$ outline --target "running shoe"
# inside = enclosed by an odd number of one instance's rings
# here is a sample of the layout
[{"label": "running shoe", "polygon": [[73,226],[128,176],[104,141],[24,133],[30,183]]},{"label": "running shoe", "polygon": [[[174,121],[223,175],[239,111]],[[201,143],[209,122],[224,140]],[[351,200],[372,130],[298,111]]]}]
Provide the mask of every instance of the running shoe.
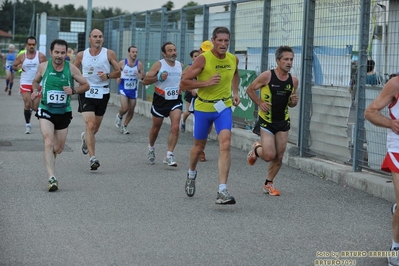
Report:
[{"label": "running shoe", "polygon": [[248,152],[247,157],[248,164],[252,166],[253,165],[254,165],[258,157],[257,157],[255,153],[255,149],[258,147],[261,147],[261,143],[259,142],[255,142],[252,147],[250,151]]},{"label": "running shoe", "polygon": [[8,86],[6,86],[4,91],[7,92],[8,90]]},{"label": "running shoe", "polygon": [[31,126],[30,125],[26,125],[25,135],[26,134],[30,134],[31,132]]},{"label": "running shoe", "polygon": [[234,197],[230,195],[226,188],[221,191],[222,192],[218,192],[217,197],[217,199],[215,203],[218,204],[224,205],[231,204],[235,204],[236,202]]},{"label": "running shoe", "polygon": [[115,125],[118,129],[119,127],[120,129],[121,125],[122,118],[119,117],[119,113],[117,114],[116,115]]},{"label": "running shoe", "polygon": [[280,196],[280,192],[273,186],[273,183],[268,183],[268,184],[263,186],[263,189],[264,193],[268,194],[272,196]]},{"label": "running shoe", "polygon": [[48,191],[51,192],[58,190],[58,182],[54,176],[53,176],[49,178],[48,183]]},{"label": "running shoe", "polygon": [[122,126],[122,131],[121,129],[122,133],[123,134],[130,134],[130,133],[127,128],[126,126]]},{"label": "running shoe", "polygon": [[94,156],[93,155],[90,159],[90,170],[97,170],[100,165],[99,160]]},{"label": "running shoe", "polygon": [[194,196],[195,192],[195,181],[197,174],[197,172],[194,177],[195,178],[190,178],[189,175],[189,173],[187,173],[187,178],[185,184],[185,190],[188,197],[190,197]]},{"label": "running shoe", "polygon": [[398,204],[394,203],[391,208],[391,210],[392,216],[395,212],[397,207],[397,205]]},{"label": "running shoe", "polygon": [[388,262],[388,266],[399,266],[399,250],[397,249],[391,249],[390,251],[394,252],[395,251],[397,252],[396,255],[392,256],[388,256],[387,258]]},{"label": "running shoe", "polygon": [[85,132],[82,132],[81,134],[81,138],[82,142],[81,147],[82,152],[84,155],[88,154],[88,150],[85,140]]},{"label": "running shoe", "polygon": [[171,156],[166,156],[163,161],[163,163],[168,165],[169,166],[177,167],[177,164],[175,160],[173,155],[169,155]]},{"label": "running shoe", "polygon": [[10,96],[11,96],[12,93],[10,89],[8,92],[9,97]]},{"label": "running shoe", "polygon": [[184,122],[182,120],[180,126],[180,131],[184,133],[186,129],[186,126]]},{"label": "running shoe", "polygon": [[206,161],[205,152],[202,152],[200,155],[200,160],[201,162],[205,162]]},{"label": "running shoe", "polygon": [[150,150],[149,148],[148,155],[147,159],[149,160],[150,164],[155,164],[155,157],[156,159],[155,154],[155,150]]}]

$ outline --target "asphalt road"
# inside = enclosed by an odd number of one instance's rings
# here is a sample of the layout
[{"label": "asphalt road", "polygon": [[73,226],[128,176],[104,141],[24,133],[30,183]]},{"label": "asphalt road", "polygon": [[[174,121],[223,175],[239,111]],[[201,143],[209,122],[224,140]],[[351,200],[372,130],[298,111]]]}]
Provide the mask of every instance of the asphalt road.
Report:
[{"label": "asphalt road", "polygon": [[[11,97],[0,89],[0,265],[219,265],[315,265],[315,260],[322,259],[325,264],[337,254],[343,265],[386,265],[386,259],[382,257],[373,258],[369,252],[389,250],[391,242],[391,203],[358,190],[328,181],[302,171],[284,165],[274,183],[281,192],[281,197],[272,197],[261,192],[267,169],[267,163],[260,161],[251,167],[246,164],[246,151],[231,148],[232,162],[228,188],[237,201],[237,205],[221,206],[215,204],[218,182],[217,176],[218,142],[210,141],[206,148],[207,162],[198,164],[197,189],[195,196],[190,198],[185,195],[184,186],[188,165],[189,151],[193,143],[191,133],[181,133],[175,152],[175,158],[179,165],[175,168],[161,164],[166,151],[166,141],[170,126],[165,124],[162,128],[156,143],[156,165],[150,165],[147,160],[148,133],[151,126],[151,119],[136,114],[129,126],[130,135],[122,135],[113,124],[118,106],[109,105],[101,127],[97,135],[96,155],[102,164],[97,171],[89,171],[89,157],[82,154],[80,135],[85,125],[77,109],[77,100],[73,100],[73,115],[64,152],[56,157],[56,174],[60,189],[54,193],[47,192],[47,178],[43,160],[43,143],[37,119],[32,115],[32,134],[24,135],[23,103],[15,88]],[[365,253],[347,253],[348,257],[341,257],[343,251],[352,251]],[[5,84],[4,79],[0,79],[0,84]]]}]

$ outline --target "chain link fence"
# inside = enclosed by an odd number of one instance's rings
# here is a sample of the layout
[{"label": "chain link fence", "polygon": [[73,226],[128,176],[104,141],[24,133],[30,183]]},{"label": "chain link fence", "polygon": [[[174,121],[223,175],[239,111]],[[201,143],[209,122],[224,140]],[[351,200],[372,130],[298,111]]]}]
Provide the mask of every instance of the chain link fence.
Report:
[{"label": "chain link fence", "polygon": [[[282,45],[291,46],[295,53],[294,66],[291,73],[299,78],[300,105],[289,110],[292,118],[289,141],[297,145],[301,156],[307,157],[314,156],[352,165],[355,172],[364,169],[377,171],[385,154],[386,130],[373,126],[363,118],[364,110],[378,94],[387,80],[398,71],[398,51],[396,47],[399,42],[399,1],[355,0],[293,0],[289,1],[277,0],[265,1],[237,0],[170,11],[163,8],[120,16],[93,23],[93,28],[98,28],[103,31],[105,39],[104,46],[115,51],[120,61],[126,57],[128,46],[135,45],[138,49],[140,59],[148,71],[154,62],[162,58],[160,47],[165,41],[171,41],[177,46],[178,58],[185,66],[191,62],[189,55],[191,50],[198,49],[204,40],[210,40],[213,29],[217,26],[227,26],[231,32],[230,52],[239,57],[241,105],[234,109],[234,126],[251,130],[257,119],[257,108],[245,93],[246,87],[263,71],[276,67],[274,55],[276,48]],[[47,29],[48,40],[57,37],[66,39],[73,48],[81,49],[80,36],[85,36],[85,19],[49,18],[47,23],[53,23]],[[151,101],[153,88],[141,86],[139,96],[144,100]],[[379,83],[370,85],[366,83],[374,73],[379,76]],[[367,61],[372,59],[375,63],[374,72],[367,73]],[[112,92],[117,93],[116,84],[111,84]]]}]

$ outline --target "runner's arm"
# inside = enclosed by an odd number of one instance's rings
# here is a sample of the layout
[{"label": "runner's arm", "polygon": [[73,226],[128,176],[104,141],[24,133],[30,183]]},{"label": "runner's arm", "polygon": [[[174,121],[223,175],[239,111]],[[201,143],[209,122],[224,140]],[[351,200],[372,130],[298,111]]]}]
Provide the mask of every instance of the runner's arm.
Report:
[{"label": "runner's arm", "polygon": [[154,83],[158,81],[158,73],[161,67],[161,65],[160,61],[158,61],[154,63],[151,68],[146,75],[142,82],[144,86],[145,85],[149,85]]},{"label": "runner's arm", "polygon": [[70,66],[72,77],[78,82],[80,86],[74,89],[71,88],[71,94],[80,94],[86,92],[90,87],[85,77],[84,78],[80,71],[77,67],[71,64]]},{"label": "runner's arm", "polygon": [[108,49],[107,52],[108,59],[113,69],[113,72],[107,73],[105,73],[106,75],[108,74],[108,78],[111,79],[115,79],[120,78],[121,74],[121,71],[119,63],[118,63],[116,55],[114,51]]}]

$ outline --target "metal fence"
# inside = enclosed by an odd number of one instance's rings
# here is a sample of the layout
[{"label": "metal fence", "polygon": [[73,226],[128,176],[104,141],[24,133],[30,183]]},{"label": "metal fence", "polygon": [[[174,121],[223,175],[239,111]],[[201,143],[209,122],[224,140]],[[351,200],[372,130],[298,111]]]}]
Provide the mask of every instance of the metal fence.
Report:
[{"label": "metal fence", "polygon": [[[198,48],[203,41],[211,38],[211,33],[216,26],[227,26],[231,31],[230,52],[236,54],[240,61],[239,65],[241,81],[240,94],[243,103],[234,111],[235,126],[250,129],[257,118],[257,110],[245,93],[246,86],[261,72],[275,67],[274,50],[281,45],[288,45],[294,48],[295,56],[292,74],[299,78],[300,105],[290,110],[292,127],[290,132],[289,141],[298,145],[302,157],[314,156],[352,165],[354,171],[360,171],[364,168],[379,171],[379,167],[386,151],[385,146],[386,130],[374,126],[364,120],[363,114],[366,107],[377,95],[390,74],[397,73],[399,61],[396,46],[399,42],[399,1],[353,0],[295,0],[287,1],[281,0],[243,1],[237,0],[168,11],[164,8],[142,12],[106,19],[102,27],[105,38],[104,46],[115,51],[120,60],[125,58],[130,44],[138,47],[140,59],[148,70],[154,62],[162,57],[160,47],[165,41],[172,41],[177,47],[179,60],[186,65],[190,62],[189,51]],[[375,60],[375,72],[382,78],[379,85],[365,85],[368,79],[367,66],[367,59]],[[144,100],[152,100],[151,86],[140,92]],[[116,93],[116,84],[111,89]]]}]

